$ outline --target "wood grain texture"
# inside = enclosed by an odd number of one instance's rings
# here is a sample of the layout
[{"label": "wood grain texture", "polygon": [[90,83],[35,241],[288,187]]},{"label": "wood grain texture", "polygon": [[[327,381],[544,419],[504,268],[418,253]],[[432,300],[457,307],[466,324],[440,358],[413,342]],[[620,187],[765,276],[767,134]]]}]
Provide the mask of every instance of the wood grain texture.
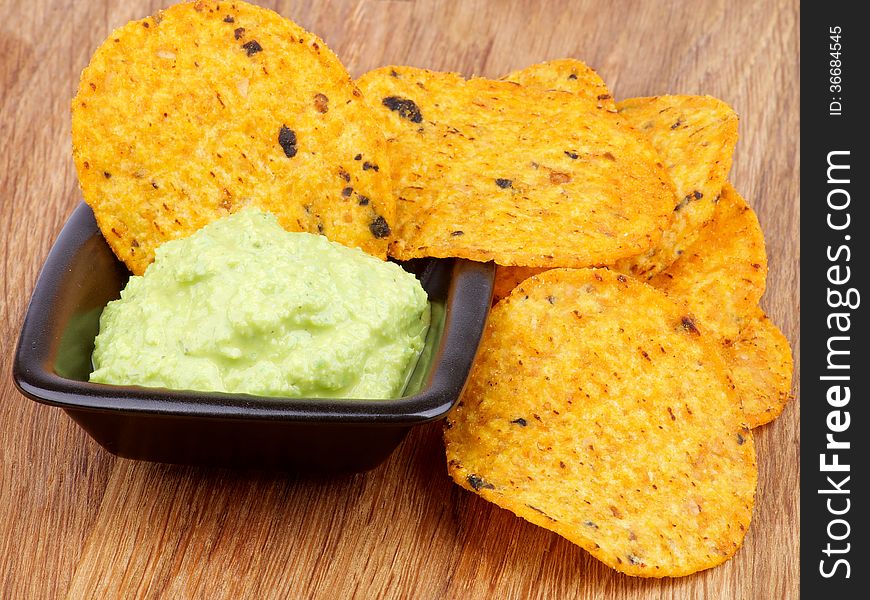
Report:
[{"label": "wood grain texture", "polygon": [[[641,580],[619,575],[561,538],[459,489],[446,477],[439,426],[417,427],[385,464],[366,474],[321,478],[175,467],[119,460],[104,452],[60,411],[35,404],[14,391],[9,372],[16,339],[38,271],[59,229],[80,198],[70,156],[68,106],[87,58],[112,29],[161,7],[161,2],[0,0],[0,191],[0,286],[0,369],[0,598],[116,597],[175,598],[661,598],[798,598],[799,450],[799,403],[794,399],[778,420],[757,431],[759,486],[755,517],[744,546],[733,560],[720,567],[681,579]],[[330,0],[319,2],[263,2],[322,36],[355,75],[391,62],[493,77],[548,58],[576,56],[597,68],[618,98],[659,93],[708,93],[729,102],[741,114],[740,138],[730,179],[757,211],[766,235],[771,270],[763,306],[792,342],[799,373],[799,17],[797,0],[622,1],[418,1]]]}]

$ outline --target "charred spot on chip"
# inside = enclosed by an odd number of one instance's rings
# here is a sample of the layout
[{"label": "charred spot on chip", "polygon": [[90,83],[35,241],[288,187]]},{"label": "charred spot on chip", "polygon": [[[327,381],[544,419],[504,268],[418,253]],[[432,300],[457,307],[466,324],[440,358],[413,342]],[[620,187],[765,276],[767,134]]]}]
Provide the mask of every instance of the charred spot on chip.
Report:
[{"label": "charred spot on chip", "polygon": [[451,236],[455,237],[464,235],[464,231],[460,230],[456,230],[451,232]]},{"label": "charred spot on chip", "polygon": [[630,564],[635,565],[639,565],[644,566],[644,565],[640,558],[635,555],[631,553],[627,555],[627,558]]},{"label": "charred spot on chip", "polygon": [[241,27],[234,29],[234,37],[237,41],[238,40],[242,38],[245,32],[245,28]]},{"label": "charred spot on chip", "polygon": [[495,182],[497,186],[503,189],[511,188],[513,183],[511,179],[501,178],[495,178]]},{"label": "charred spot on chip", "polygon": [[295,132],[287,127],[283,123],[279,130],[278,142],[287,157],[292,159],[297,153],[297,137]]},{"label": "charred spot on chip", "polygon": [[564,151],[564,154],[568,156],[570,158],[575,160],[578,159],[579,155],[578,153],[571,151]]},{"label": "charred spot on chip", "polygon": [[264,50],[257,40],[251,40],[242,45],[242,47],[246,52],[249,57]]},{"label": "charred spot on chip", "polygon": [[383,238],[388,237],[391,233],[391,229],[385,218],[379,215],[370,223],[369,228],[373,236],[377,238]]},{"label": "charred spot on chip", "polygon": [[370,201],[368,197],[363,195],[358,195],[358,204],[361,206],[366,206],[368,205]]},{"label": "charred spot on chip", "polygon": [[234,23],[235,21],[233,16],[229,15],[223,19],[223,22],[228,23]]},{"label": "charred spot on chip", "polygon": [[511,423],[519,425],[523,427],[527,426],[527,422],[524,418],[520,417],[510,421]]},{"label": "charred spot on chip", "polygon": [[693,318],[689,316],[682,317],[680,325],[683,330],[694,335],[699,335],[700,333]]},{"label": "charred spot on chip", "polygon": [[598,95],[597,98],[599,100],[608,100],[612,98],[613,97],[609,94],[600,94],[602,95]]},{"label": "charred spot on chip", "polygon": [[356,161],[360,161],[362,159],[362,155],[360,154],[358,154],[354,156],[354,160]]},{"label": "charred spot on chip", "polygon": [[625,275],[621,274],[617,276],[617,280],[622,283],[623,283],[627,282],[627,278]]},{"label": "charred spot on chip", "polygon": [[556,303],[556,298],[552,295],[548,295],[546,299],[547,299],[548,303],[552,305]]},{"label": "charred spot on chip", "polygon": [[682,119],[679,119],[671,125],[670,128],[671,129],[673,130],[678,128],[683,123]]},{"label": "charred spot on chip", "polygon": [[409,99],[396,96],[389,96],[382,99],[382,104],[390,110],[398,113],[400,117],[415,123],[422,123],[422,115],[419,108],[415,102]]},{"label": "charred spot on chip", "polygon": [[737,435],[737,441],[738,445],[742,445],[745,443],[745,439],[743,435],[739,433]]},{"label": "charred spot on chip", "polygon": [[323,93],[319,93],[314,96],[314,106],[316,111],[320,113],[324,113],[328,112],[328,104],[329,100],[327,96]]},{"label": "charred spot on chip", "polygon": [[495,489],[495,486],[476,474],[469,474],[466,479],[470,486],[476,491],[483,489]]},{"label": "charred spot on chip", "polygon": [[343,188],[342,192],[341,193],[342,197],[346,198],[350,197],[353,192],[353,188],[348,186],[348,187]]},{"label": "charred spot on chip", "polygon": [[380,171],[379,170],[379,166],[375,164],[365,161],[362,166],[363,170],[365,171],[372,170],[376,172]]},{"label": "charred spot on chip", "polygon": [[104,171],[103,174],[106,179],[110,179],[112,176],[113,175],[109,172],[108,171]]},{"label": "charred spot on chip", "polygon": [[599,528],[597,524],[593,521],[591,520],[587,520],[583,522],[584,526],[592,528],[597,529]]},{"label": "charred spot on chip", "polygon": [[576,80],[578,79],[578,75],[575,73],[571,73],[568,77],[569,80]]}]

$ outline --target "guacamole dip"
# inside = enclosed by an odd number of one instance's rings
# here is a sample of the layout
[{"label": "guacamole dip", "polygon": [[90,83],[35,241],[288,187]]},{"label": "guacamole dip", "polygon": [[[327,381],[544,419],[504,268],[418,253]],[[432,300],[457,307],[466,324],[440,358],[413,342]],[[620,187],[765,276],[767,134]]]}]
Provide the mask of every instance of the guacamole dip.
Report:
[{"label": "guacamole dip", "polygon": [[328,240],[322,236],[284,231],[271,214],[247,209],[210,224],[188,238],[163,243],[144,275],[131,277],[119,300],[108,303],[101,316],[90,380],[96,382],[289,397],[340,397],[382,399],[398,396],[422,348],[429,322],[427,295],[415,277],[398,266]]}]

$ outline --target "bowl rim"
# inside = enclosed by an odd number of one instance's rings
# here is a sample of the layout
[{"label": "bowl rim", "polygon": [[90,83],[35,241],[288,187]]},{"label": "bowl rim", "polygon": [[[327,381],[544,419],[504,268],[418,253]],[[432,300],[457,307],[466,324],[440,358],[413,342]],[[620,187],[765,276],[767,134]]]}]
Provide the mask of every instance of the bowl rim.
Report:
[{"label": "bowl rim", "polygon": [[430,259],[437,261],[453,261],[445,310],[444,330],[424,386],[416,395],[386,400],[371,400],[344,398],[281,398],[217,392],[204,392],[103,384],[80,381],[57,375],[52,366],[52,352],[59,342],[59,325],[53,318],[52,308],[78,249],[96,234],[101,236],[90,207],[81,201],[62,229],[42,268],[28,305],[15,352],[12,371],[13,381],[21,393],[37,402],[70,410],[85,410],[129,415],[234,420],[253,420],[388,425],[408,425],[434,420],[444,416],[458,399],[464,388],[483,333],[491,302],[495,265],[462,259]]}]

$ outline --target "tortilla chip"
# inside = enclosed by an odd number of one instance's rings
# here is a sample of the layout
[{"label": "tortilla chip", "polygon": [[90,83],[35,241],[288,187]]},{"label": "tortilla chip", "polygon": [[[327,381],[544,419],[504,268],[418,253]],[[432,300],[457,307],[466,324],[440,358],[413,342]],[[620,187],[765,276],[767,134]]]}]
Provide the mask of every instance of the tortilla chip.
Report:
[{"label": "tortilla chip", "polygon": [[775,324],[758,307],[754,316],[733,343],[724,346],[723,353],[737,396],[740,401],[748,425],[754,428],[772,421],[780,415],[790,398],[793,369],[793,360],[788,341]]},{"label": "tortilla chip", "polygon": [[582,266],[606,264],[654,246],[672,217],[673,187],[653,148],[620,122],[618,116],[591,107],[575,94],[524,87],[515,83],[477,78],[466,80],[458,75],[405,67],[387,67],[364,74],[357,82],[374,111],[378,113],[387,138],[393,170],[393,185],[398,196],[395,240],[390,247],[391,255],[400,259],[453,256],[508,265],[533,266]]},{"label": "tortilla chip", "polygon": [[493,294],[492,303],[494,304],[510,294],[513,289],[525,280],[534,275],[544,272],[546,268],[499,266],[496,269],[493,287]]},{"label": "tortilla chip", "polygon": [[201,1],[176,5],[151,17],[130,23],[112,33],[85,68],[72,108],[73,152],[83,194],[111,247],[135,274],[141,274],[152,260],[155,248],[164,241],[187,236],[209,222],[250,205],[274,213],[286,230],[322,233],[334,240],[384,258],[395,211],[384,138],[344,67],[320,39],[273,12],[241,2]]},{"label": "tortilla chip", "polygon": [[733,341],[754,316],[757,305],[764,292],[768,266],[763,235],[757,217],[752,209],[730,184],[726,184],[715,210],[713,219],[701,229],[695,242],[666,270],[649,281],[652,285],[664,291],[673,298],[684,303],[703,329],[712,333],[726,343]]},{"label": "tortilla chip", "polygon": [[557,59],[533,65],[506,75],[501,79],[518,83],[524,86],[536,86],[544,89],[565,91],[577,94],[590,103],[593,107],[611,112],[617,112],[616,104],[611,93],[603,80],[596,71],[578,59]]},{"label": "tortilla chip", "polygon": [[467,390],[444,424],[448,470],[458,484],[536,524],[560,534],[615,569],[631,575],[657,577],[686,575],[727,561],[740,547],[751,518],[757,475],[752,435],[744,426],[714,340],[699,331],[683,309],[656,289],[629,277],[607,270],[554,269],[530,278],[493,308]]},{"label": "tortilla chip", "polygon": [[674,182],[676,190],[675,218],[656,248],[639,256],[617,262],[616,269],[640,278],[650,278],[668,267],[694,242],[701,227],[712,218],[715,205],[731,167],[732,157],[738,134],[738,116],[725,102],[708,96],[659,96],[624,100],[618,103],[619,114],[653,143]]}]

